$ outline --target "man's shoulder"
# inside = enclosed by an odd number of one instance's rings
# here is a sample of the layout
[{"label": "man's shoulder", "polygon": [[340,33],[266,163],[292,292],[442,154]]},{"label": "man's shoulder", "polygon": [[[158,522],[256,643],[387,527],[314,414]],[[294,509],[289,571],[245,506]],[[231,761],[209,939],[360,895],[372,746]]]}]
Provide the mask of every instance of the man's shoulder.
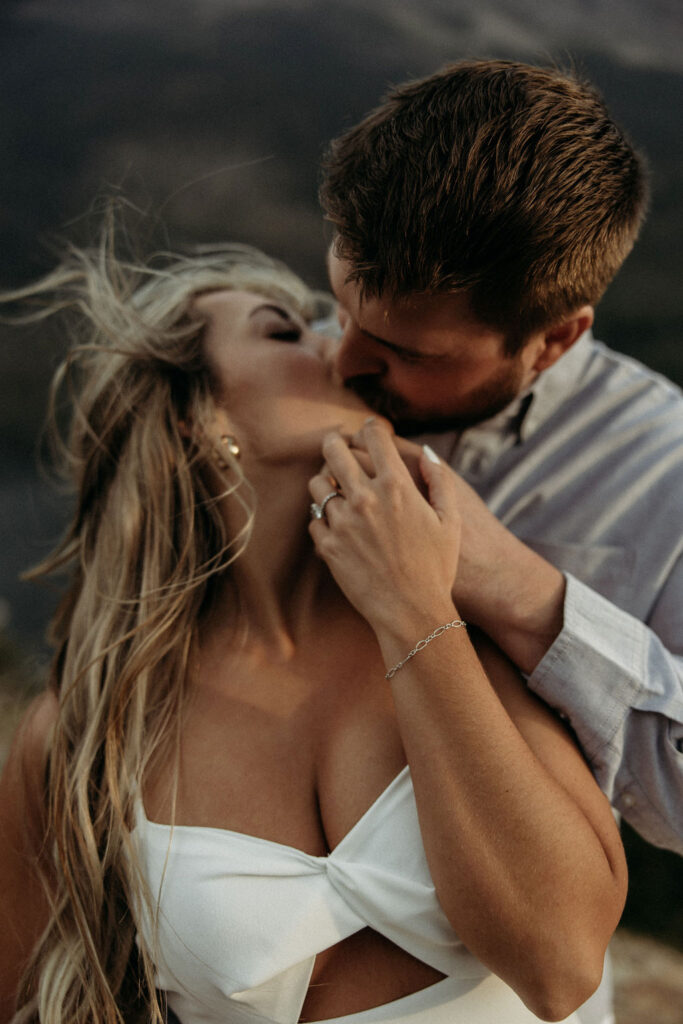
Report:
[{"label": "man's shoulder", "polygon": [[615,350],[602,342],[589,337],[582,344],[581,360],[563,380],[561,373],[561,360],[557,363],[558,377],[548,388],[543,381],[539,390],[544,415],[539,418],[547,428],[554,431],[579,420],[584,421],[588,430],[604,430],[633,431],[633,439],[659,434],[670,437],[683,437],[683,391],[675,382],[631,356]]},{"label": "man's shoulder", "polygon": [[[643,495],[677,493],[683,501],[683,394],[676,384],[632,357],[617,352],[587,336],[564,371],[561,358],[548,372],[554,376],[540,380],[521,430],[521,444],[507,457],[510,467],[539,465],[546,476],[552,469],[565,477],[572,466],[576,480],[591,481],[591,486],[602,493],[612,486],[626,486],[626,480],[638,481]],[[630,501],[637,500],[633,491]],[[642,484],[647,475],[647,488]]]},{"label": "man's shoulder", "polygon": [[560,438],[572,449],[604,447],[607,441],[616,448],[629,444],[635,447],[650,446],[658,438],[655,447],[677,445],[683,454],[683,392],[675,383],[632,357],[619,352],[596,340],[588,333],[548,370],[541,374],[533,388],[529,409],[521,425],[520,433],[525,449],[550,443],[554,448]]},{"label": "man's shoulder", "polygon": [[612,348],[603,342],[590,337],[586,339],[587,353],[585,382],[597,378],[604,378],[629,389],[635,385],[641,390],[651,393],[654,398],[669,401],[675,406],[679,405],[683,411],[683,392],[677,384],[660,372],[653,369],[638,359]]}]

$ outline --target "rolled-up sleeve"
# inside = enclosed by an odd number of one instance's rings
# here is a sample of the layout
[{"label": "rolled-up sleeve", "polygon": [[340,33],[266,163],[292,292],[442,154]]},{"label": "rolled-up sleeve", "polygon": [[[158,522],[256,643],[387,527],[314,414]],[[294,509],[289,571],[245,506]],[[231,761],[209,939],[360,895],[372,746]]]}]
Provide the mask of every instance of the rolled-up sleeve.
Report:
[{"label": "rolled-up sleeve", "polygon": [[[655,631],[567,573],[563,630],[528,680],[530,688],[569,721],[599,784],[614,806],[650,843],[683,853],[683,658],[670,652]],[[653,617],[664,619],[670,606],[664,599]],[[678,615],[682,606],[676,601]]]}]

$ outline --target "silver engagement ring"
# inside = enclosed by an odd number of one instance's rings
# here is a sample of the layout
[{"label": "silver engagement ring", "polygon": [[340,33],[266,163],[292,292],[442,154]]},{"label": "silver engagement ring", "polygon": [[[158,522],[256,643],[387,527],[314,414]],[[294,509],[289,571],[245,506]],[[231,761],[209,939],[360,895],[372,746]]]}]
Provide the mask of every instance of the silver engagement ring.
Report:
[{"label": "silver engagement ring", "polygon": [[314,503],[310,504],[310,514],[312,519],[321,519],[326,518],[325,511],[327,503],[336,497],[344,498],[340,491],[334,490],[325,497],[320,504]]}]

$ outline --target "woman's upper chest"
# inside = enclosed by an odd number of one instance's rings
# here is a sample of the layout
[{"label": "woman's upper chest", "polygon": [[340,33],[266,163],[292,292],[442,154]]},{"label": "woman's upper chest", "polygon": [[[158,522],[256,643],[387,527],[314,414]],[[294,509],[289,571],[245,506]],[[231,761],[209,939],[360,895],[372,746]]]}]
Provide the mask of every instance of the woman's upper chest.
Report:
[{"label": "woman's upper chest", "polygon": [[[223,828],[291,846],[315,855],[324,855],[340,842],[404,766],[405,760],[390,693],[383,679],[383,667],[375,644],[358,636],[342,649],[336,642],[309,646],[300,656],[280,661],[272,658],[228,657],[220,667],[202,675],[192,687],[182,723],[175,823]],[[170,765],[159,765],[145,782],[144,795],[148,818],[159,821],[171,821]]]}]

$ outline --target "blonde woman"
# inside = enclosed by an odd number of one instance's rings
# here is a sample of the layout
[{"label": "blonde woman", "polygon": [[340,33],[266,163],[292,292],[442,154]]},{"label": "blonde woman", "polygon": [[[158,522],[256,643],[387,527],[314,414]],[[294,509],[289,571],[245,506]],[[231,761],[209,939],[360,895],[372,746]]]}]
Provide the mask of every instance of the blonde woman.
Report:
[{"label": "blonde woman", "polygon": [[469,637],[450,595],[458,564],[460,529],[448,472],[428,450],[418,455],[419,487],[400,458],[388,427],[332,378],[325,341],[310,330],[314,296],[289,271],[259,254],[237,248],[132,266],[118,262],[107,238],[96,252],[73,251],[55,274],[22,294],[67,314],[72,346],[57,379],[73,407],[66,453],[76,495],[74,518],[63,543],[39,571],[69,574],[53,629],[55,656],[48,690],[32,707],[16,739],[2,782],[0,811],[1,1019],[66,1024],[160,1021],[170,1011],[184,1024],[338,1020],[474,1024],[569,1019],[599,983],[605,948],[620,916],[626,887],[623,853],[610,811],[563,726],[528,694],[502,655]]}]

